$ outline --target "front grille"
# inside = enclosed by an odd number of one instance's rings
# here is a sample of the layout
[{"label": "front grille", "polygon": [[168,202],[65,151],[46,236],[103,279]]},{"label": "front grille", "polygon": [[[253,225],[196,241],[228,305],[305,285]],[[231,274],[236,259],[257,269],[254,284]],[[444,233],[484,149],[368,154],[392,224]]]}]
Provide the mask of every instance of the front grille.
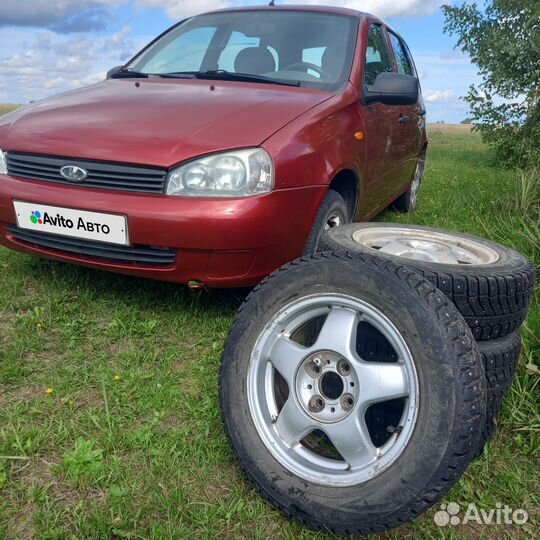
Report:
[{"label": "front grille", "polygon": [[92,241],[25,230],[14,226],[6,226],[8,233],[14,238],[31,246],[45,248],[61,253],[76,254],[87,260],[95,260],[117,262],[139,266],[169,266],[175,263],[176,255],[175,251],[166,248],[146,247],[134,247],[115,245]]},{"label": "front grille", "polygon": [[[16,153],[7,153],[7,164],[8,174],[17,177],[66,184],[74,186],[105,189],[109,190],[159,194],[164,192],[165,182],[167,171],[163,169],[111,163],[103,163],[86,160],[82,160]],[[60,169],[66,165],[75,165],[83,168],[89,173],[84,182],[76,183],[65,179],[60,173]]]}]

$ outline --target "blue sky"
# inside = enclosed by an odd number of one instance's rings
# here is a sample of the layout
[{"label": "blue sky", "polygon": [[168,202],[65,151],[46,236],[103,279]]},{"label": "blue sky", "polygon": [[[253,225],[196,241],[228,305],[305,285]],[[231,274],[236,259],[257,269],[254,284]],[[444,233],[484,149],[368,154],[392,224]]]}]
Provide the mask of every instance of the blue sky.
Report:
[{"label": "blue sky", "polygon": [[[231,5],[260,5],[261,1],[243,0],[0,0],[0,102],[25,103],[99,81],[110,67],[123,63],[154,37],[183,17],[206,11]],[[412,51],[420,75],[430,121],[461,122],[467,115],[467,106],[460,99],[467,91],[470,84],[478,81],[477,70],[461,52],[453,49],[455,39],[443,33],[443,16],[439,7],[443,2],[435,0],[306,0],[302,3],[340,5],[374,13],[387,21],[404,36]],[[286,0],[277,0],[277,5],[299,3]]]}]

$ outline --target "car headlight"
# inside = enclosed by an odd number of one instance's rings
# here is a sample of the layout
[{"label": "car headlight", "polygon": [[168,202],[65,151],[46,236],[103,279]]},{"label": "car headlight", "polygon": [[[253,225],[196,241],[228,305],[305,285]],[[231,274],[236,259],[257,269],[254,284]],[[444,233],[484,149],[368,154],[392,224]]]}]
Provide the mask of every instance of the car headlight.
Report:
[{"label": "car headlight", "polygon": [[7,168],[6,155],[0,148],[0,174],[7,174]]},{"label": "car headlight", "polygon": [[217,154],[189,162],[174,169],[168,174],[166,194],[174,196],[209,197],[245,197],[270,192],[274,185],[274,171],[272,159],[264,149],[256,148]]}]

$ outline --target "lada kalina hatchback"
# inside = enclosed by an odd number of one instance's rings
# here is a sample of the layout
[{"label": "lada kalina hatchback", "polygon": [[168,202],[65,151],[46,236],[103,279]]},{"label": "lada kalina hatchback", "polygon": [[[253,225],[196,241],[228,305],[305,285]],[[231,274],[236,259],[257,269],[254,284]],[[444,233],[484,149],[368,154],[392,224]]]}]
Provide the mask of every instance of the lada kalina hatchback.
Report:
[{"label": "lada kalina hatchback", "polygon": [[124,66],[111,69],[105,81],[24,107],[0,119],[0,242],[6,247],[29,254],[142,277],[217,287],[253,285],[280,265],[305,253],[314,252],[324,231],[347,221],[368,220],[391,204],[403,212],[415,206],[427,147],[423,104],[417,75],[409,50],[401,37],[380,20],[368,14],[332,7],[270,7],[223,10],[186,19],[157,38]]}]

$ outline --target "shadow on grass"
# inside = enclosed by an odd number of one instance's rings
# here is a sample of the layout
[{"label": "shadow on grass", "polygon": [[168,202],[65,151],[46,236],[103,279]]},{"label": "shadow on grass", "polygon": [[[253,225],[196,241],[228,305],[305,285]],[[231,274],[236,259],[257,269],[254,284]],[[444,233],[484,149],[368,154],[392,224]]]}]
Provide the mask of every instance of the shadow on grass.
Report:
[{"label": "shadow on grass", "polygon": [[216,289],[208,289],[194,292],[184,285],[112,273],[45,259],[41,259],[19,255],[17,262],[18,272],[47,287],[51,295],[71,293],[84,296],[93,301],[107,301],[119,305],[127,305],[138,310],[171,311],[179,309],[187,309],[199,312],[203,311],[209,314],[233,316],[252,288]]}]

